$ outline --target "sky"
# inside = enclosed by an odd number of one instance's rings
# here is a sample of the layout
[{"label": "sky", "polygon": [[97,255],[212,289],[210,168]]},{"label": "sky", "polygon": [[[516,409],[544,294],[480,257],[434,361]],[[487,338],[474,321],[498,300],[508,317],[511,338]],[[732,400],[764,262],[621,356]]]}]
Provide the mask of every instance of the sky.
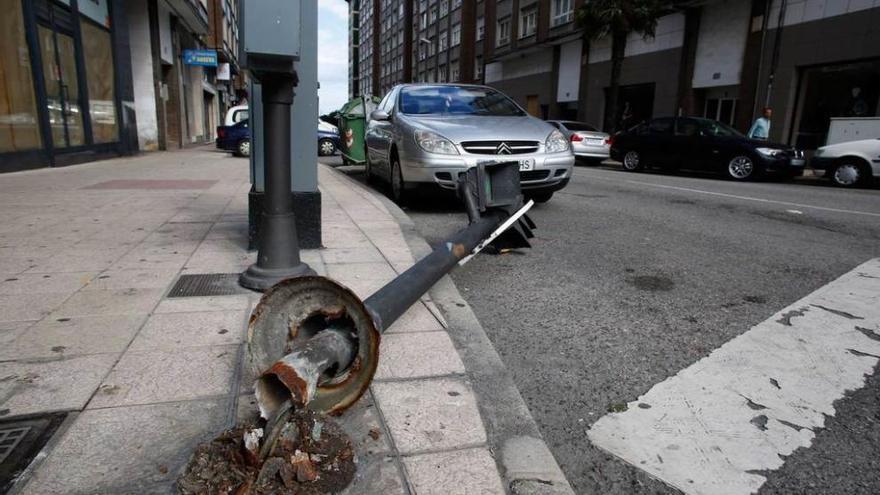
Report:
[{"label": "sky", "polygon": [[344,0],[319,0],[318,51],[318,77],[320,85],[319,94],[319,114],[326,114],[338,109],[348,100],[348,3]]}]

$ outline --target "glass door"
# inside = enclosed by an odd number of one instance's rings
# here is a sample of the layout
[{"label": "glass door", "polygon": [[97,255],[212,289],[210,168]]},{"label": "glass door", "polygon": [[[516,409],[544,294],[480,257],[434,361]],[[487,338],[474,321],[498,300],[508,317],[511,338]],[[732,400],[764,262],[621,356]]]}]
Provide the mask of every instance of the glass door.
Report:
[{"label": "glass door", "polygon": [[47,100],[47,107],[54,148],[60,148],[85,145],[85,136],[76,62],[75,44],[72,33],[63,32],[51,26],[40,23],[38,27],[38,36],[43,62],[43,70]]}]

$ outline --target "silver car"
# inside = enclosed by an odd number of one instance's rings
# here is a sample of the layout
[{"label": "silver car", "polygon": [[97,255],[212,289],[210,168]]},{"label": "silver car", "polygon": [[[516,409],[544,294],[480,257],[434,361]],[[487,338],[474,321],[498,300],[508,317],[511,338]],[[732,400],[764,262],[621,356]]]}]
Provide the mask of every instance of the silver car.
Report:
[{"label": "silver car", "polygon": [[586,123],[573,121],[547,121],[552,125],[560,130],[566,137],[570,141],[573,152],[577,158],[598,162],[610,158],[610,135],[600,131],[594,127]]},{"label": "silver car", "polygon": [[394,87],[371,114],[366,133],[367,159],[366,172],[368,181],[376,177],[390,182],[393,200],[404,202],[409,191],[422,184],[435,184],[446,189],[454,189],[459,175],[469,168],[482,162],[519,161],[521,184],[525,196],[539,202],[547,202],[554,192],[566,186],[571,176],[574,159],[569,142],[559,130],[541,120],[531,116],[504,94],[486,86],[441,84],[407,84]]}]

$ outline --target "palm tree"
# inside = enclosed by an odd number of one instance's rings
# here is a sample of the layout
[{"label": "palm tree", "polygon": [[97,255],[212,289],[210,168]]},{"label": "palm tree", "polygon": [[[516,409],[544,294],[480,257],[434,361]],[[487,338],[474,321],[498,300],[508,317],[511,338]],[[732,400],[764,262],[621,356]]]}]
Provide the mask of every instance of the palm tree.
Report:
[{"label": "palm tree", "polygon": [[604,127],[607,132],[615,132],[618,122],[617,109],[621,72],[628,36],[632,32],[639,33],[646,39],[654,37],[658,18],[664,14],[669,3],[656,0],[588,0],[577,10],[576,17],[578,24],[584,31],[584,36],[592,41],[611,36],[612,48],[611,62],[612,61],[610,84]]}]

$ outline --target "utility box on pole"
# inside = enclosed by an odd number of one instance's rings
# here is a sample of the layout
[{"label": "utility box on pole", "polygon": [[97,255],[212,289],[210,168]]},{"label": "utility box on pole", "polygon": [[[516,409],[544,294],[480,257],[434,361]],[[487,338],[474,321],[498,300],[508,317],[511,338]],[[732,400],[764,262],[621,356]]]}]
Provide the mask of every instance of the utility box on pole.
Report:
[{"label": "utility box on pole", "polygon": [[[290,190],[292,195],[300,248],[321,248],[321,199],[317,181],[317,124],[318,120],[317,77],[317,0],[289,0],[283,1],[243,0],[244,7],[241,22],[243,38],[240,58],[242,65],[250,68],[252,64],[245,51],[249,51],[251,58],[256,53],[260,54],[260,64],[265,65],[264,69],[282,69],[288,60],[295,60],[298,81],[295,91],[296,95],[291,112],[291,180]],[[252,138],[251,167],[252,190],[249,194],[249,243],[252,248],[256,246],[265,196],[264,170],[265,154],[261,146],[264,129],[262,123],[262,99],[263,83],[253,79],[249,96]],[[294,17],[299,25],[292,25]],[[254,37],[248,37],[248,28]]]},{"label": "utility box on pole", "polygon": [[[316,4],[316,0],[249,0],[242,3],[242,58],[245,67],[262,88],[259,100],[251,99],[251,105],[261,103],[261,132],[252,138],[252,147],[262,149],[263,165],[264,198],[259,210],[258,254],[257,261],[241,274],[239,281],[242,286],[256,290],[265,290],[285,279],[315,273],[299,258],[299,246],[291,188],[294,163],[292,159],[292,107],[295,100],[294,91],[299,82],[299,64],[303,50],[301,35],[304,20],[301,11],[303,4]],[[306,59],[317,58],[315,53]]]}]

